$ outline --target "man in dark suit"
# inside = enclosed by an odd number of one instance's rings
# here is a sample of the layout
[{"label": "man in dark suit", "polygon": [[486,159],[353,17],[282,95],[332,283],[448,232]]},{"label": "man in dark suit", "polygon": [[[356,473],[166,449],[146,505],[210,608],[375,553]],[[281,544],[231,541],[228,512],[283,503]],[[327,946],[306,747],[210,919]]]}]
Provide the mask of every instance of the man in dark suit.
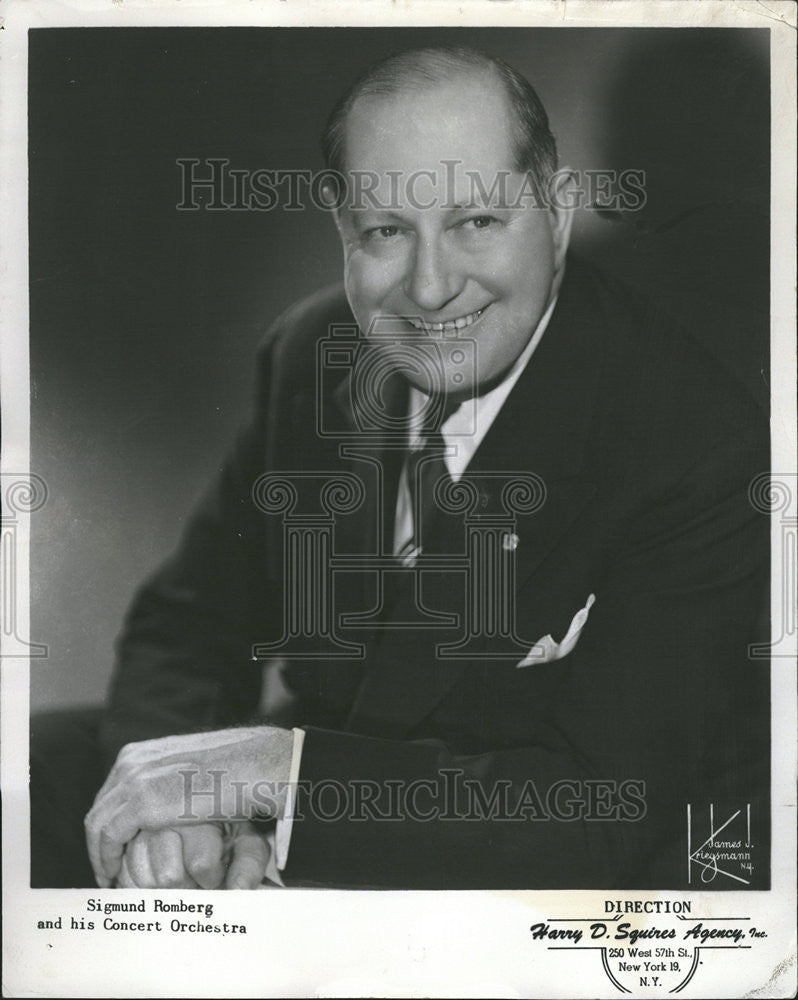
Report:
[{"label": "man in dark suit", "polygon": [[398,56],[369,72],[337,108],[324,137],[328,163],[347,183],[330,191],[345,256],[345,288],[321,293],[283,314],[263,341],[253,419],[171,559],[141,591],[128,617],[100,740],[113,767],[85,823],[91,862],[100,885],[256,886],[271,855],[287,882],[346,886],[586,888],[687,886],[686,805],[750,802],[766,822],[767,684],[747,660],[767,581],[768,523],[748,502],[747,486],[768,464],[768,428],[761,414],[699,344],[640,298],[567,255],[574,180],[558,167],[545,113],[530,85],[506,66],[468,50],[423,50]]}]

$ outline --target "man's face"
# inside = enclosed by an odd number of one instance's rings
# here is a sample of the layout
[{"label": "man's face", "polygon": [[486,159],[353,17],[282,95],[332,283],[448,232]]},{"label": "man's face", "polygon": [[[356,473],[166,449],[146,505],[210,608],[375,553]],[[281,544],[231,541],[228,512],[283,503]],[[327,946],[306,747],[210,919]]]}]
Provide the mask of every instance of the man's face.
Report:
[{"label": "man's face", "polygon": [[[403,342],[407,378],[421,389],[461,393],[490,382],[510,368],[525,346],[551,299],[553,280],[562,263],[568,236],[567,213],[537,207],[529,179],[515,170],[509,113],[500,83],[483,74],[390,95],[361,98],[353,106],[346,124],[345,155],[351,194],[337,216],[345,257],[346,293],[359,327],[375,343],[375,330],[390,330],[394,338],[379,338],[389,350],[397,335]],[[411,359],[415,343],[428,358],[431,349],[438,358],[443,384],[431,386]],[[475,342],[475,365],[462,364],[463,351],[457,351],[457,339]]]}]

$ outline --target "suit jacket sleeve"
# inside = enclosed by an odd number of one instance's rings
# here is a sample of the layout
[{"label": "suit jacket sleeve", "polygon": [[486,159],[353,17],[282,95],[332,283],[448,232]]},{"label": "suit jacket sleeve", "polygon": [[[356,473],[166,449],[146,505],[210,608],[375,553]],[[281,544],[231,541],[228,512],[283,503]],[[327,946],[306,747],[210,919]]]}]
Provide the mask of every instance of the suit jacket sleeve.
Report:
[{"label": "suit jacket sleeve", "polygon": [[266,338],[259,356],[255,415],[250,425],[241,433],[232,452],[187,525],[174,556],[145,583],[131,604],[117,647],[117,661],[101,731],[103,751],[110,765],[119,749],[128,742],[205,729],[214,729],[250,720],[256,709],[260,690],[261,666],[252,660],[251,641],[267,638],[279,596],[260,563],[258,544],[264,528],[250,499],[253,483],[269,445],[270,426],[263,416],[269,409],[273,349],[280,326],[279,320]]}]

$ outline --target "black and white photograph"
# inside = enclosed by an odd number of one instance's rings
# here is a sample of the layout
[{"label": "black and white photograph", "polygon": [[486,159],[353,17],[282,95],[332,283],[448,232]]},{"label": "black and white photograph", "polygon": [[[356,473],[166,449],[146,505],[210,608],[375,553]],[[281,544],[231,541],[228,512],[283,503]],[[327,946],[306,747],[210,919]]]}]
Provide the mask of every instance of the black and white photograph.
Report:
[{"label": "black and white photograph", "polygon": [[3,647],[4,949],[21,948],[39,972],[12,960],[11,996],[744,996],[794,993],[796,517],[794,406],[794,6],[671,3],[648,23],[633,4],[582,3],[570,24],[536,4],[477,4],[436,17],[428,3],[368,18],[218,4],[196,16],[182,4],[74,13],[38,3],[1,37],[7,77],[23,88],[14,110],[3,108],[4,189],[16,199],[3,249]]}]

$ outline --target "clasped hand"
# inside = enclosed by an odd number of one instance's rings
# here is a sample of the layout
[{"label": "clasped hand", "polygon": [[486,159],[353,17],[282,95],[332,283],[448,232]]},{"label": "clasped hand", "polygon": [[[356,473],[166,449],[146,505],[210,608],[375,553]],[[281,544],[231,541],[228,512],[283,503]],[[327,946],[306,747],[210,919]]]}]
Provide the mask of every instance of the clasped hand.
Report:
[{"label": "clasped hand", "polygon": [[240,822],[233,824],[204,824],[155,830],[141,830],[126,847],[115,884],[117,888],[255,889],[263,882],[271,851],[268,835],[260,832],[249,822]]},{"label": "clasped hand", "polygon": [[[139,884],[153,863],[179,884],[184,876],[209,889],[221,884],[228,854],[227,888],[251,881],[256,865],[265,866],[269,851],[263,839],[248,822],[255,817],[278,818],[284,809],[293,745],[292,732],[271,727],[253,727],[175,736],[129,744],[123,748],[85,820],[88,852],[99,887]],[[231,824],[229,842],[225,841],[223,824]],[[182,859],[182,873],[178,865],[178,850]]]}]

